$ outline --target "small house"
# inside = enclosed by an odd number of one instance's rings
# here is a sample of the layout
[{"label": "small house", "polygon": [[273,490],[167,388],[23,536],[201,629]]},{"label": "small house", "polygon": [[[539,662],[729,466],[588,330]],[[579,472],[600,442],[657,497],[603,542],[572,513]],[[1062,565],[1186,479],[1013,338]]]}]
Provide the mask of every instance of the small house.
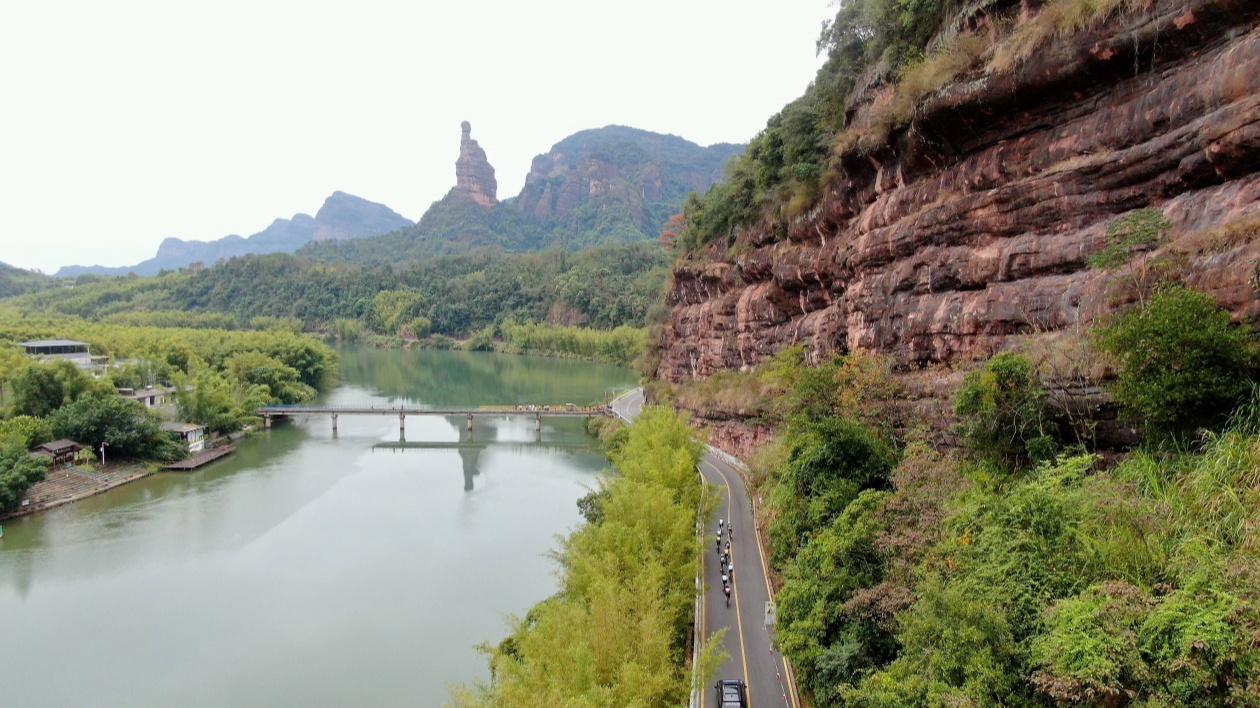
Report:
[{"label": "small house", "polygon": [[161,406],[165,404],[170,393],[170,390],[160,387],[146,387],[141,389],[125,388],[116,389],[121,397],[139,402],[146,408],[153,408]]},{"label": "small house", "polygon": [[63,467],[73,462],[77,453],[87,447],[69,439],[62,439],[34,446],[31,451],[34,455],[50,458],[52,468]]},{"label": "small house", "polygon": [[192,423],[174,422],[165,422],[160,425],[162,430],[175,433],[182,441],[186,442],[191,453],[201,452],[205,447],[205,426]]}]

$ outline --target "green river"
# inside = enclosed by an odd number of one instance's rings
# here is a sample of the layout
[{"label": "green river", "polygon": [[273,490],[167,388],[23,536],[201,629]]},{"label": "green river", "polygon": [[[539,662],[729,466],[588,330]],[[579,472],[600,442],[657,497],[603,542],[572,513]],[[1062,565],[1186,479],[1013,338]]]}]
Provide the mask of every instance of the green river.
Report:
[{"label": "green river", "polygon": [[[520,614],[555,591],[554,563],[546,557],[556,538],[581,521],[575,505],[606,463],[580,419],[545,419],[539,434],[532,419],[480,419],[469,434],[463,418],[408,417],[402,442],[396,416],[342,416],[335,435],[328,417],[292,421],[241,442],[235,453],[194,473],[164,473],[46,513],[6,521],[0,545],[0,703],[12,706],[304,706],[437,706],[449,700],[446,684],[488,679],[485,659],[473,645],[505,636],[507,615]],[[328,405],[449,406],[603,402],[605,392],[634,385],[635,374],[626,369],[584,362],[463,352],[415,352],[343,349],[342,384],[323,399]]]}]

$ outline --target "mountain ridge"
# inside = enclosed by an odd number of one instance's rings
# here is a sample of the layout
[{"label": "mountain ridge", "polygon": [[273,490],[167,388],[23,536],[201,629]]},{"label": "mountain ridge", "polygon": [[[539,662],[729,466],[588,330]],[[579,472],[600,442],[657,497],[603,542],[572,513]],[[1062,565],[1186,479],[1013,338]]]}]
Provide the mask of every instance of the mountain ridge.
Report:
[{"label": "mountain ridge", "polygon": [[174,237],[164,238],[154,257],[132,266],[113,267],[70,265],[57,270],[56,277],[74,277],[85,274],[114,275],[155,275],[164,269],[175,270],[200,262],[208,266],[219,260],[247,254],[291,253],[310,241],[348,240],[373,236],[404,228],[414,223],[385,206],[338,190],[326,199],[314,217],[300,212],[289,219],[277,218],[265,229],[246,237],[233,234],[211,241],[184,240]]},{"label": "mountain ridge", "polygon": [[493,187],[493,169],[463,123],[456,186],[429,207],[414,227],[357,242],[311,243],[300,248],[298,254],[319,262],[350,262],[373,267],[402,260],[488,248],[514,252],[554,248],[572,250],[612,243],[629,243],[656,240],[666,220],[680,209],[687,194],[706,189],[721,178],[726,162],[745,148],[741,144],[719,143],[704,148],[681,137],[617,125],[579,131],[554,144],[548,152],[535,156],[520,194],[497,200]]}]

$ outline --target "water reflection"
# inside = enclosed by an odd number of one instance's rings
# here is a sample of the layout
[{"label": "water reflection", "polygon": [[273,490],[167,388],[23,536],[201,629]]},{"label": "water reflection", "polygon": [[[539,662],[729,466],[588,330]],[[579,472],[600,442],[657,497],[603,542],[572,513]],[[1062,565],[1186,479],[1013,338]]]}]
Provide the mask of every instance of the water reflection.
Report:
[{"label": "water reflection", "polygon": [[[0,546],[0,610],[6,637],[21,637],[22,647],[0,663],[6,705],[90,705],[100,708],[258,706],[439,705],[448,699],[444,683],[487,679],[484,658],[471,647],[504,634],[503,615],[522,612],[557,589],[546,553],[556,536],[581,521],[575,503],[605,464],[579,419],[546,419],[540,432],[532,420],[477,418],[470,432],[465,418],[416,417],[408,436],[387,416],[342,416],[336,434],[327,418],[292,421],[241,442],[236,453],[192,474],[163,473],[50,512],[7,522]],[[615,368],[602,379],[575,362],[542,361],[532,383],[513,357],[442,352],[419,358],[414,353],[348,350],[345,384],[326,397],[329,405],[384,405],[389,395],[432,405],[589,402],[607,387],[633,382],[633,372]],[[464,393],[449,386],[461,379],[473,385]],[[484,380],[500,371],[505,381]]]},{"label": "water reflection", "polygon": [[[398,442],[385,441],[376,443],[372,446],[374,450],[388,450],[396,452],[411,450],[420,451],[455,450],[460,457],[465,492],[474,491],[474,478],[480,474],[479,461],[482,452],[493,446],[508,449],[517,454],[529,452],[535,453],[572,455],[577,454],[591,455],[599,453],[598,445],[591,440],[563,438],[556,440],[545,440],[542,429],[534,428],[531,441],[510,438],[500,441],[499,434],[506,429],[494,424],[494,420],[476,419],[473,428],[469,429],[464,418],[457,416],[445,416],[453,431],[458,431],[458,440],[453,442],[441,441],[408,441],[404,430],[400,429]],[[506,428],[515,432],[520,426]],[[511,419],[503,419],[510,427]]]}]

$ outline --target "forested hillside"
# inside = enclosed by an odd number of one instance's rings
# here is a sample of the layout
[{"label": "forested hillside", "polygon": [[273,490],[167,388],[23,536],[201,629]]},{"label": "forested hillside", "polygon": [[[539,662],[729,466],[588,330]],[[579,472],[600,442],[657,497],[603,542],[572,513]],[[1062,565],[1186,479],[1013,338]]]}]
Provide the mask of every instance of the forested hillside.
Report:
[{"label": "forested hillside", "polygon": [[0,298],[11,297],[25,293],[32,292],[56,286],[59,284],[57,280],[44,274],[13,267],[0,262]]},{"label": "forested hillside", "polygon": [[13,301],[13,306],[29,314],[50,312],[120,324],[177,327],[249,328],[275,326],[335,332],[339,323],[390,336],[421,319],[428,321],[425,333],[461,338],[490,325],[512,320],[609,329],[624,325],[642,326],[665,281],[665,255],[655,243],[629,246],[612,246],[576,253],[553,251],[513,255],[491,252],[423,259],[397,267],[365,267],[341,264],[321,264],[285,253],[242,257],[199,271],[170,273],[151,278],[80,277],[76,285],[31,294]]}]

